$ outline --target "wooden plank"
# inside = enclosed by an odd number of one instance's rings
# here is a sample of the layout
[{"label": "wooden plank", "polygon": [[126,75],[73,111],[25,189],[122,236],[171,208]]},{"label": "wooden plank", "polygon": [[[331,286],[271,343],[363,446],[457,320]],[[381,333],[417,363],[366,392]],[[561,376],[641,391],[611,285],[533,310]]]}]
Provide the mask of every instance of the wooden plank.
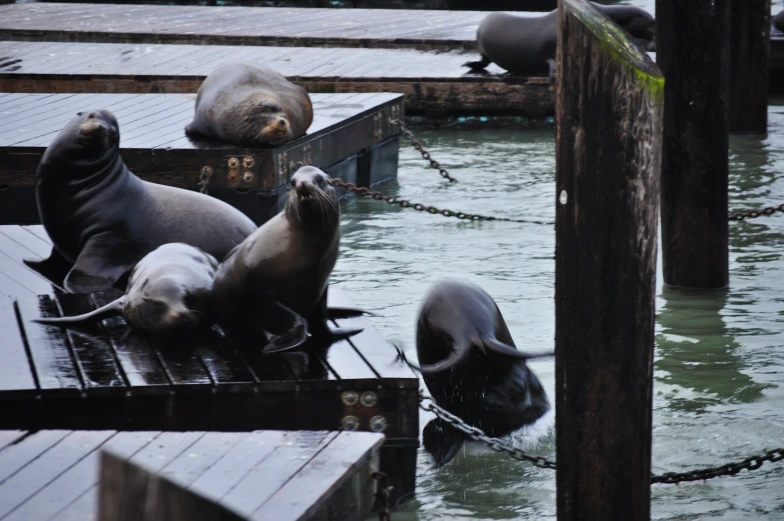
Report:
[{"label": "wooden plank", "polygon": [[174,458],[159,470],[159,475],[174,478],[179,483],[186,487],[195,481],[220,460],[247,435],[243,433],[216,433],[205,434],[189,447],[187,451]]},{"label": "wooden plank", "polygon": [[56,310],[56,304],[47,296],[39,297],[18,297],[17,302],[18,317],[23,329],[27,347],[36,375],[39,387],[42,392],[57,391],[65,394],[79,395],[83,387],[78,370],[76,369],[68,343],[60,327],[35,323],[35,319],[43,317],[59,316]]},{"label": "wooden plank", "polygon": [[24,342],[20,333],[13,302],[8,298],[0,297],[0,338],[2,338],[2,348],[0,352],[2,359],[0,366],[0,398],[6,399],[12,396],[31,394],[37,390],[36,382]]},{"label": "wooden plank", "polygon": [[[30,462],[11,476],[4,480],[0,486],[0,517],[4,517],[18,508],[34,495],[62,474],[75,465],[115,434],[113,431],[96,432],[92,431],[75,431],[68,434],[39,457]],[[29,452],[25,452],[29,458]],[[4,453],[0,453],[1,459]]]},{"label": "wooden plank", "polygon": [[12,430],[0,430],[0,451],[1,451],[8,446],[17,443],[22,439],[28,435],[28,431]]},{"label": "wooden plank", "polygon": [[251,519],[257,520],[282,519],[284,515],[290,519],[302,520],[309,519],[318,512],[330,512],[335,519],[361,519],[370,509],[372,502],[370,469],[372,464],[378,465],[377,455],[373,459],[374,451],[378,450],[384,439],[383,435],[370,433],[357,433],[341,432],[329,445],[322,450],[272,497],[253,513]]},{"label": "wooden plank", "polygon": [[2,239],[5,246],[6,242],[5,239],[9,240],[17,244],[29,252],[25,258],[38,259],[43,258],[47,258],[51,252],[51,243],[45,241],[39,237],[31,233],[23,227],[14,225],[0,226],[0,234],[6,237]]},{"label": "wooden plank", "polygon": [[400,48],[446,49],[474,49],[476,28],[487,12],[467,11],[375,9],[263,8],[180,6],[107,6],[87,12],[79,5],[46,4],[15,6],[0,6],[0,38],[11,40],[43,39],[57,41],[207,44],[365,47],[369,45]]},{"label": "wooden plank", "polygon": [[47,483],[43,488],[19,505],[2,520],[7,521],[44,520],[53,518],[60,511],[98,484],[98,459],[100,451],[107,450],[126,458],[131,458],[147,445],[156,443],[160,433],[140,432],[125,432],[116,434],[103,432],[90,432],[86,433],[90,442],[94,438],[103,439],[108,434],[112,435],[103,442],[93,447],[91,451],[66,470]]},{"label": "wooden plank", "polygon": [[71,431],[57,430],[48,430],[35,432],[24,438],[23,442],[7,446],[0,452],[0,488],[1,490],[7,480],[29,465],[35,460],[36,456],[43,455],[67,436]]}]

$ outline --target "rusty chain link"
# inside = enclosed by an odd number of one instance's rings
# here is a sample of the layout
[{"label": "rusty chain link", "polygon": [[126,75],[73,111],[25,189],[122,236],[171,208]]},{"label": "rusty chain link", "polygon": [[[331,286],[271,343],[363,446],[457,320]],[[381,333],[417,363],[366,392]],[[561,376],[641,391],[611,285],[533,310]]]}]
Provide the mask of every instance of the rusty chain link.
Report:
[{"label": "rusty chain link", "polygon": [[432,159],[431,155],[415,137],[402,120],[390,119],[389,122],[401,129],[402,133],[408,138],[414,148],[419,151],[423,158],[429,162],[431,168],[438,170],[439,174],[444,178],[451,182],[456,183],[458,181],[450,175],[448,171],[441,166],[438,162]]},{"label": "rusty chain link", "polygon": [[[556,469],[556,462],[543,457],[533,456],[519,449],[506,444],[499,439],[490,437],[480,429],[469,425],[457,416],[437,405],[431,397],[427,397],[420,394],[420,406],[423,410],[434,413],[438,417],[473,440],[482,442],[497,452],[504,452],[517,460],[530,462],[538,467],[548,469]],[[722,476],[734,476],[744,469],[750,471],[758,469],[766,462],[776,462],[784,460],[784,447],[766,451],[763,455],[752,456],[738,462],[733,462],[718,466],[679,473],[671,472],[651,476],[651,484],[677,484],[682,482],[699,481]]]},{"label": "rusty chain link", "polygon": [[411,208],[417,211],[425,212],[434,215],[438,214],[448,217],[452,217],[463,220],[476,221],[497,221],[521,223],[542,224],[551,225],[555,223],[542,221],[516,219],[479,215],[445,209],[440,209],[433,206],[429,206],[418,203],[413,203],[407,200],[388,195],[349,183],[337,178],[331,178],[330,183],[334,186],[342,187],[350,191],[366,197],[370,197],[376,200],[381,201],[404,208]]},{"label": "rusty chain link", "polygon": [[746,219],[750,219],[757,218],[761,216],[768,216],[772,215],[777,212],[784,212],[784,203],[777,206],[767,207],[760,210],[752,210],[744,212],[740,212],[732,214],[728,217],[730,221],[741,221]]},{"label": "rusty chain link", "polygon": [[394,487],[388,485],[388,476],[383,472],[375,471],[371,473],[371,478],[377,481],[376,500],[376,506],[378,510],[378,515],[379,521],[391,521],[391,516],[389,502],[390,494],[393,488]]}]

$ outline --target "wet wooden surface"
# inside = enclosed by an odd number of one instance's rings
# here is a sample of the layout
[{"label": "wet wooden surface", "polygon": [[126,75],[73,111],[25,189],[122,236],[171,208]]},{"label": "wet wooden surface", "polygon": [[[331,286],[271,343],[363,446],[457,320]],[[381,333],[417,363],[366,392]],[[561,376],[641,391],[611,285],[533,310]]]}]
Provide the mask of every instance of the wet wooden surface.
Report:
[{"label": "wet wooden surface", "polygon": [[431,114],[470,113],[516,115],[535,117],[551,115],[554,110],[549,79],[545,77],[507,77],[497,65],[488,66],[486,75],[472,72],[462,64],[480,58],[476,52],[457,51],[431,52],[409,49],[393,49],[198,45],[24,42],[0,41],[0,91],[15,92],[192,93],[197,91],[204,78],[216,68],[227,61],[246,61],[274,69],[311,92],[397,92],[405,94],[406,112]]},{"label": "wet wooden surface", "polygon": [[[336,499],[345,509],[336,511],[341,519],[361,519],[369,510],[373,498],[368,469],[378,466],[378,451],[384,437],[378,434],[316,431],[293,432],[261,431],[248,433],[186,432],[137,432],[45,430],[36,432],[0,431],[0,517],[5,521],[37,520],[80,521],[96,518],[99,493],[99,477],[117,483],[118,476],[109,472],[119,465],[132,466],[158,478],[164,478],[178,489],[225,508],[246,519],[306,520],[335,508]],[[129,511],[151,503],[124,504],[102,482],[100,495]],[[100,458],[111,459],[109,468],[99,469]],[[112,504],[102,503],[102,514],[110,514]]]},{"label": "wet wooden surface", "polygon": [[475,48],[475,36],[478,25],[488,12],[478,11],[355,9],[174,6],[34,3],[0,6],[0,40],[173,43],[296,46],[330,46],[412,48],[445,50]]},{"label": "wet wooden surface", "polygon": [[[33,186],[36,166],[45,149],[65,124],[81,111],[95,109],[108,109],[114,113],[119,122],[121,153],[126,164],[136,175],[155,174],[150,180],[168,179],[167,184],[186,187],[195,186],[202,166],[211,166],[215,172],[210,182],[211,186],[274,188],[286,182],[296,160],[324,168],[366,148],[399,135],[401,131],[388,120],[394,117],[402,117],[402,95],[393,93],[315,94],[311,97],[314,107],[314,119],[305,136],[275,148],[246,148],[215,140],[191,139],[185,135],[184,128],[193,118],[196,94],[36,94],[0,93],[0,184],[12,186]],[[242,159],[253,156],[253,164],[249,166],[244,161],[236,167],[239,175],[235,182],[231,182],[226,158],[235,157]],[[162,153],[178,154],[178,163],[169,165],[170,174],[162,172],[159,158]],[[351,139],[342,140],[343,146],[337,151],[330,138],[338,138],[335,131],[351,131]],[[199,167],[189,173],[189,157]],[[252,173],[252,179],[246,181],[245,172]]]}]

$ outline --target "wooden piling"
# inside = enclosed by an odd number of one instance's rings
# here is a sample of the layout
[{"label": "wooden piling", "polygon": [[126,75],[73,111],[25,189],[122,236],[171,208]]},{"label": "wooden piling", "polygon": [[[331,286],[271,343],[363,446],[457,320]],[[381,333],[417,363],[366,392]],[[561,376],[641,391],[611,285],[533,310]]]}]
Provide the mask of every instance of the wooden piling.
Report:
[{"label": "wooden piling", "polygon": [[667,79],[665,93],[664,137],[662,147],[661,205],[663,269],[665,283],[674,287],[691,288],[722,288],[728,286],[728,150],[729,56],[730,0],[657,0],[657,63]]},{"label": "wooden piling", "polygon": [[556,235],[556,416],[558,521],[597,519],[605,521],[648,521],[650,517],[650,480],[653,331],[664,79],[655,64],[616,26],[584,0],[561,0],[559,13],[557,86]]},{"label": "wooden piling", "polygon": [[768,93],[769,89],[771,12],[771,0],[736,0],[731,2],[730,87],[730,105],[729,128],[730,132],[767,132]]}]

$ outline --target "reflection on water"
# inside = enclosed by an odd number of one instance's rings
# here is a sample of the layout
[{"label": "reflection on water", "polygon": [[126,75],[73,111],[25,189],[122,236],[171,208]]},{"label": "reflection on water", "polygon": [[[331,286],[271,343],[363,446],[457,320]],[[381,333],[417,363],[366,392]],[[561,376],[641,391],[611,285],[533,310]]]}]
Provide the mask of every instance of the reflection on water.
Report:
[{"label": "reflection on water", "polygon": [[[730,291],[697,294],[662,288],[659,268],[655,365],[653,467],[657,473],[718,464],[784,445],[784,258],[784,213],[730,226]],[[468,223],[353,198],[344,203],[342,254],[333,277],[361,307],[377,313],[371,320],[385,336],[402,346],[414,359],[414,326],[420,300],[434,281],[448,276],[475,282],[487,290],[499,304],[517,345],[524,350],[552,350],[554,341],[554,231],[552,226],[506,223]],[[418,131],[424,143],[460,182],[447,184],[408,146],[401,151],[399,183],[379,187],[384,191],[407,199],[456,210],[553,221],[554,203],[554,130]],[[555,519],[555,474],[493,453],[477,444],[468,444],[452,463],[441,469],[420,449],[417,497],[394,516],[399,520],[504,519]],[[652,492],[652,517],[658,520],[784,520],[784,464],[773,464],[742,476],[677,486],[654,485]],[[746,209],[784,202],[784,106],[770,109],[771,131],[768,137],[736,136],[731,143],[730,208]],[[512,436],[509,441],[543,456],[554,455],[553,412],[533,426]],[[554,403],[554,362],[545,360],[530,363]],[[421,427],[432,417],[421,414]]]}]

